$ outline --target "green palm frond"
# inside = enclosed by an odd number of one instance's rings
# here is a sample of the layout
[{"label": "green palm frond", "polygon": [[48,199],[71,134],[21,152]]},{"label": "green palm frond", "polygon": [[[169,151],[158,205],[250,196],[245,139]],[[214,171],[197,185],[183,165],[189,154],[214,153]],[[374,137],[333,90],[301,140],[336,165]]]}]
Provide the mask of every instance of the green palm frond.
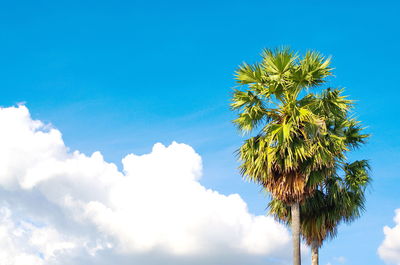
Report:
[{"label": "green palm frond", "polygon": [[236,79],[239,84],[245,85],[259,83],[263,83],[266,81],[264,75],[262,67],[258,64],[251,65],[244,63],[244,64],[240,66],[238,70],[236,72]]},{"label": "green palm frond", "polygon": [[259,123],[263,121],[263,119],[269,119],[270,112],[268,112],[264,105],[263,101],[251,91],[245,91],[235,90],[233,94],[233,101],[231,104],[231,108],[234,110],[242,109],[237,119],[233,121],[238,127],[241,131],[245,132],[249,132],[256,128]]},{"label": "green palm frond", "polygon": [[361,146],[359,145],[365,144],[366,140],[369,136],[369,134],[362,133],[362,132],[365,128],[361,127],[360,122],[356,120],[353,118],[350,119],[347,119],[346,122],[343,133],[345,138],[345,143],[349,148],[354,149],[355,149]]},{"label": "green palm frond", "polygon": [[314,51],[308,51],[300,62],[299,72],[300,70],[303,77],[303,81],[308,87],[312,87],[320,85],[325,83],[325,78],[331,75],[333,69],[329,67],[331,59],[330,58],[326,58],[319,53]]},{"label": "green palm frond", "polygon": [[290,73],[290,70],[294,67],[296,62],[299,56],[289,49],[291,48],[284,47],[284,48],[277,49],[271,50],[273,49],[264,49],[262,53],[262,65],[264,69],[268,74],[271,80],[279,81],[280,77],[284,77],[286,73]]},{"label": "green palm frond", "polygon": [[346,183],[352,190],[358,190],[361,188],[363,188],[370,183],[370,179],[369,175],[370,167],[369,162],[366,160],[360,160],[350,163],[346,163],[343,165],[343,169],[346,175],[345,177]]}]

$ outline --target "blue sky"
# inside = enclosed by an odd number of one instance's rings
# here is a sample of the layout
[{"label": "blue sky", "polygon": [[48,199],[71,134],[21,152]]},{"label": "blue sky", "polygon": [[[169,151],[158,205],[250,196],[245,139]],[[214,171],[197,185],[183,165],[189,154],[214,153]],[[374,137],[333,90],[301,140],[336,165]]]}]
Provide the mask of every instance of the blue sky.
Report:
[{"label": "blue sky", "polygon": [[107,160],[121,166],[121,158],[129,153],[147,154],[157,141],[167,145],[174,141],[192,146],[203,158],[204,174],[200,182],[205,186],[224,194],[239,193],[254,214],[263,214],[267,199],[257,186],[243,181],[237,171],[237,163],[233,153],[243,140],[231,123],[234,116],[229,109],[230,92],[234,84],[233,74],[239,63],[258,61],[261,49],[288,45],[301,52],[312,49],[332,56],[335,78],[331,81],[332,86],[345,87],[347,95],[357,100],[356,113],[372,136],[368,144],[350,157],[370,159],[373,170],[373,183],[367,198],[367,210],[363,217],[349,226],[341,227],[337,238],[325,244],[321,252],[321,264],[340,264],[334,259],[343,255],[347,264],[383,264],[376,251],[384,238],[383,226],[393,226],[394,209],[400,208],[398,171],[400,164],[400,127],[398,123],[398,63],[400,59],[400,24],[397,17],[400,4],[394,1],[272,1],[171,1],[68,1],[2,2],[0,10],[0,59],[0,106],[7,107],[24,101],[33,118],[52,124],[61,131],[66,145],[87,154],[100,150]]}]

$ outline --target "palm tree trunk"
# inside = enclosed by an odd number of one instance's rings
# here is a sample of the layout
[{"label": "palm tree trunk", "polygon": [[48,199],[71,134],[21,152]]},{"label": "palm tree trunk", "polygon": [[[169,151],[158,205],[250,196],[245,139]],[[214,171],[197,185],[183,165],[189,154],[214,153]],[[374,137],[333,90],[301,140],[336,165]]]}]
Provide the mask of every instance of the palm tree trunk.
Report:
[{"label": "palm tree trunk", "polygon": [[293,264],[296,265],[301,265],[300,241],[300,207],[299,203],[295,203],[291,205],[292,225],[292,231],[293,251]]},{"label": "palm tree trunk", "polygon": [[319,265],[319,246],[317,241],[313,241],[311,244],[312,260],[312,265]]}]

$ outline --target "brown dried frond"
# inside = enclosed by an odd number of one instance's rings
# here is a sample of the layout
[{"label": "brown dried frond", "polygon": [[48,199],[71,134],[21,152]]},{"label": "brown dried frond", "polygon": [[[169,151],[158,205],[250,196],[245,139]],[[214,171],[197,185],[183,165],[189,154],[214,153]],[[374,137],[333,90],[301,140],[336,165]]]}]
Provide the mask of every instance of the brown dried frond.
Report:
[{"label": "brown dried frond", "polygon": [[301,203],[302,201],[313,193],[314,189],[313,187],[310,187],[306,184],[307,182],[304,176],[298,172],[294,171],[289,172],[285,173],[272,172],[272,177],[265,179],[263,184],[265,188],[269,191],[273,197],[289,205],[293,203],[297,202]]}]

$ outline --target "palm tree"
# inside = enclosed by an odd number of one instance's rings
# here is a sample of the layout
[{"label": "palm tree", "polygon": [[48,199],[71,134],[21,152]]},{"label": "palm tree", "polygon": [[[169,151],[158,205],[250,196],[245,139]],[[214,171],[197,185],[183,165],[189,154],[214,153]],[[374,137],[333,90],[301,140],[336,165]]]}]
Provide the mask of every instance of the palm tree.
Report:
[{"label": "palm tree", "polygon": [[[236,79],[239,86],[233,93],[231,108],[239,113],[234,122],[242,133],[254,133],[256,129],[260,129],[245,141],[238,151],[241,162],[240,171],[243,176],[262,185],[275,198],[290,206],[292,219],[293,249],[293,257],[294,265],[300,265],[300,203],[310,196],[321,182],[330,176],[330,172],[338,161],[343,160],[349,145],[357,145],[363,136],[357,133],[361,130],[356,120],[348,118],[352,102],[341,95],[342,91],[338,89],[325,89],[321,94],[315,94],[308,91],[321,86],[332,73],[329,59],[316,52],[308,52],[302,57],[287,48],[273,50],[267,49],[262,52],[262,61],[251,65],[245,63],[240,66],[236,73]],[[350,135],[354,130],[354,140]],[[343,137],[346,133],[350,137]]]},{"label": "palm tree", "polygon": [[[301,225],[301,232],[302,236],[306,242],[311,248],[312,254],[312,265],[319,265],[319,249],[327,238],[332,238],[336,236],[338,225],[342,222],[350,223],[360,216],[365,209],[365,189],[370,182],[369,171],[369,163],[365,160],[357,161],[350,164],[344,163],[339,167],[344,174],[343,178],[340,177],[338,171],[334,172],[333,176],[317,188],[311,197],[307,198],[300,207]],[[277,199],[274,199],[269,202],[269,212],[274,215],[276,219],[287,224],[291,224],[291,215],[289,207]]]}]

